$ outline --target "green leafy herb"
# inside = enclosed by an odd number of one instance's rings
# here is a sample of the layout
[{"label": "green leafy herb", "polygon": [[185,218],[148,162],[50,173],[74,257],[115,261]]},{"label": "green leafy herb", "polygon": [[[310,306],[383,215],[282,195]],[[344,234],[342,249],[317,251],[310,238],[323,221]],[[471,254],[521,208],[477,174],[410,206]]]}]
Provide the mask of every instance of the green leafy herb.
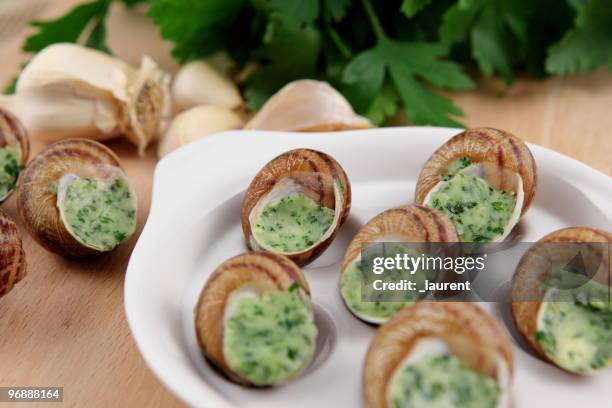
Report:
[{"label": "green leafy herb", "polygon": [[149,15],[165,39],[174,43],[173,54],[179,62],[206,57],[217,51],[226,51],[240,69],[251,73],[240,86],[251,110],[257,109],[275,92],[288,82],[303,78],[324,79],[345,95],[357,112],[379,125],[395,115],[401,106],[412,123],[457,126],[456,118],[463,116],[461,110],[434,89],[460,90],[473,87],[474,83],[463,73],[462,67],[474,66],[485,76],[500,75],[508,85],[519,71],[539,76],[547,74],[567,74],[606,66],[612,71],[612,8],[607,0],[404,0],[374,2],[365,0],[88,0],[55,20],[32,23],[37,29],[24,44],[24,51],[36,52],[51,44],[59,42],[77,42],[108,53],[105,21],[111,1],[122,1],[128,8],[141,3],[149,3]]}]

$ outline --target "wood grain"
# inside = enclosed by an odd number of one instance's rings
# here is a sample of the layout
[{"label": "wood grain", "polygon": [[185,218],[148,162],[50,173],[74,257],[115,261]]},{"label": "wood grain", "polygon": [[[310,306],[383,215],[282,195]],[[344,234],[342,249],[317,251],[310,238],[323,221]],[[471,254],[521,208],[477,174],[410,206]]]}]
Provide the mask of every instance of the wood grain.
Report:
[{"label": "wood grain", "polygon": [[[149,207],[152,176],[156,161],[152,148],[144,159],[137,156],[134,148],[122,141],[108,143],[118,154],[139,196],[139,230],[135,237],[115,253],[84,262],[67,261],[43,250],[24,234],[24,245],[29,266],[28,276],[8,295],[0,300],[0,386],[64,386],[64,406],[133,406],[138,407],[179,406],[180,402],[161,385],[144,363],[136,348],[125,319],[123,304],[123,285],[126,266],[137,236],[145,222]],[[491,126],[505,129],[527,140],[571,156],[607,174],[612,176],[612,76],[606,72],[599,72],[567,78],[553,78],[542,81],[521,78],[508,90],[494,80],[480,80],[480,88],[475,91],[451,95],[467,114],[464,123],[469,126]],[[26,58],[17,51],[25,33],[19,36],[1,40],[2,60],[0,67],[0,84],[7,82]],[[24,230],[16,214],[15,201],[14,196],[1,206]],[[50,13],[60,13],[77,0],[58,0]],[[33,143],[34,154],[44,147],[39,143]]]}]

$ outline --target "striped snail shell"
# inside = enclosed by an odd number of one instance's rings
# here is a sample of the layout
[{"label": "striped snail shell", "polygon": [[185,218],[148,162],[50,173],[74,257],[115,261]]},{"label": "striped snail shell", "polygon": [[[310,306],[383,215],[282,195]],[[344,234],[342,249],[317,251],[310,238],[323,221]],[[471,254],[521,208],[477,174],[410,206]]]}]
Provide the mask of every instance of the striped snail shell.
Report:
[{"label": "striped snail shell", "polygon": [[[373,218],[361,228],[349,245],[342,262],[341,269],[340,289],[342,297],[349,310],[357,317],[369,323],[380,324],[388,320],[391,316],[392,310],[382,316],[367,315],[349,300],[356,296],[350,292],[353,285],[349,281],[347,273],[351,273],[351,265],[360,262],[362,248],[366,243],[385,242],[402,242],[410,244],[435,242],[446,243],[460,242],[454,224],[442,213],[420,205],[408,205],[397,207],[384,211]],[[412,249],[416,249],[416,245],[410,245]]]},{"label": "striped snail shell", "polygon": [[473,371],[496,381],[501,390],[496,407],[508,406],[509,393],[513,370],[513,354],[510,342],[503,330],[494,318],[480,308],[469,303],[447,302],[422,302],[397,312],[389,322],[379,328],[369,347],[365,360],[362,377],[363,395],[366,408],[391,408],[390,393],[394,380],[403,368],[416,362],[425,355],[438,353],[451,354]]},{"label": "striped snail shell", "polygon": [[505,131],[491,128],[476,128],[469,129],[454,136],[435,151],[429,158],[420,173],[416,188],[415,199],[417,204],[428,205],[432,194],[438,191],[446,185],[447,181],[445,177],[452,165],[458,161],[465,158],[469,159],[470,165],[465,171],[467,175],[474,175],[482,177],[495,189],[511,193],[515,198],[515,207],[501,234],[494,241],[501,241],[507,236],[530,206],[535,196],[537,184],[537,174],[535,161],[527,145],[519,138]]},{"label": "striped snail shell", "polygon": [[12,193],[17,185],[21,170],[27,163],[30,151],[29,140],[26,130],[18,119],[12,114],[6,110],[0,108],[0,149],[12,148],[16,156],[13,165],[7,165],[0,169],[0,203],[6,200]]},{"label": "striped snail shell", "polygon": [[[546,353],[542,345],[538,340],[538,334],[540,327],[540,317],[547,303],[546,298],[551,286],[546,284],[552,276],[556,267],[572,264],[575,259],[579,258],[586,271],[579,272],[588,272],[589,277],[581,276],[586,279],[579,284],[584,284],[588,279],[602,286],[605,293],[610,290],[609,281],[612,271],[610,261],[610,245],[612,241],[612,233],[599,229],[584,227],[568,227],[550,233],[539,240],[526,252],[520,260],[512,279],[512,294],[511,312],[517,328],[530,347],[545,360],[565,370],[580,374],[589,373],[575,371],[566,366],[562,366]],[[562,289],[567,289],[562,283],[558,287]],[[558,299],[559,305],[567,301]]]},{"label": "striped snail shell", "polygon": [[[242,227],[246,241],[251,249],[279,253],[287,256],[299,265],[303,265],[312,261],[330,245],[339,229],[348,216],[351,203],[351,190],[349,181],[344,171],[337,161],[327,154],[311,149],[300,148],[286,152],[267,163],[254,178],[247,190],[242,207]],[[331,214],[329,218],[330,224],[326,230],[321,231],[321,235],[314,237],[303,246],[298,248],[276,248],[269,243],[263,242],[256,232],[257,220],[261,215],[265,215],[267,207],[284,199],[289,199],[297,194],[313,201],[319,210],[328,209],[323,212]],[[292,225],[300,233],[308,233],[308,225],[303,225],[298,217],[296,222],[300,225]],[[287,227],[281,223],[280,228]]]},{"label": "striped snail shell", "polygon": [[22,247],[22,242],[20,233],[15,223],[0,209],[0,297],[6,295],[14,286],[18,282],[23,279],[26,274],[26,263],[25,254]]},{"label": "striped snail shell", "polygon": [[23,173],[18,192],[18,211],[28,231],[39,244],[48,250],[67,257],[84,257],[105,252],[111,249],[97,247],[86,242],[67,222],[62,209],[62,203],[71,182],[79,178],[95,180],[123,180],[127,186],[130,202],[134,209],[133,218],[130,222],[131,229],[125,233],[121,241],[125,240],[134,232],[136,215],[136,196],[122,169],[118,158],[110,149],[98,142],[87,139],[66,139],[50,145],[35,157]]},{"label": "striped snail shell", "polygon": [[[195,310],[195,324],[197,340],[204,357],[231,380],[242,385],[252,386],[279,385],[279,383],[256,384],[240,371],[239,367],[233,367],[226,354],[225,338],[227,322],[236,308],[236,303],[245,296],[255,296],[272,293],[287,293],[297,288],[300,301],[313,320],[312,305],[310,301],[310,289],[299,267],[285,256],[266,252],[249,252],[231,258],[219,265],[209,277],[202,291]],[[305,359],[303,367],[293,375],[297,375],[311,362],[314,347],[310,356]],[[291,379],[286,377],[283,382]]]}]

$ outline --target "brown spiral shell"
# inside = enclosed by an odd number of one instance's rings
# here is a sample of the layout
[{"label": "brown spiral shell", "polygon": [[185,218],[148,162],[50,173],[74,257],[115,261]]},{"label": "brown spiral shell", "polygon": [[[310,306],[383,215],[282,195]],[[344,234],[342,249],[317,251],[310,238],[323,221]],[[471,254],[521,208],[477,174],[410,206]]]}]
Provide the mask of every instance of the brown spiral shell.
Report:
[{"label": "brown spiral shell", "polygon": [[402,239],[406,242],[460,242],[455,226],[445,214],[420,205],[405,205],[386,210],[373,218],[360,229],[349,245],[342,262],[341,270],[344,272],[361,251],[363,243],[373,242],[382,237],[391,235]]},{"label": "brown spiral shell", "polygon": [[[546,291],[541,287],[548,277],[552,267],[561,264],[565,264],[576,255],[576,247],[573,248],[567,244],[576,243],[582,244],[579,249],[586,266],[591,265],[596,266],[596,272],[592,279],[605,286],[609,286],[608,280],[612,273],[609,254],[612,241],[612,232],[586,227],[569,227],[552,232],[539,240],[525,253],[521,259],[513,276],[512,283],[512,297],[511,310],[515,324],[522,336],[534,351],[544,359],[554,364],[546,355],[535,336],[537,330],[538,316]],[[561,246],[547,245],[555,243],[566,244]]]},{"label": "brown spiral shell", "polygon": [[264,196],[271,191],[278,182],[288,177],[294,178],[298,182],[309,188],[315,195],[314,199],[321,205],[331,209],[335,209],[335,196],[333,184],[331,180],[339,182],[342,188],[343,200],[342,213],[330,237],[301,253],[287,255],[299,265],[303,265],[313,260],[319,255],[331,244],[338,230],[348,216],[351,204],[351,190],[348,177],[338,162],[329,155],[312,149],[300,148],[283,153],[266,164],[258,173],[249,186],[242,205],[242,227],[246,241],[250,244],[252,233],[249,217],[253,209]]},{"label": "brown spiral shell", "polygon": [[[6,110],[0,108],[0,148],[4,148],[11,145],[15,144],[19,145],[21,153],[21,164],[25,166],[28,160],[30,151],[29,137],[25,128],[15,116]],[[4,197],[0,197],[0,203],[7,199],[11,195],[12,191],[9,191]]]},{"label": "brown spiral shell", "polygon": [[387,392],[390,381],[395,371],[412,351],[418,339],[429,337],[439,338],[447,344],[452,354],[464,362],[470,369],[499,381],[497,372],[499,359],[505,360],[511,377],[513,370],[513,353],[510,342],[498,322],[490,315],[482,309],[469,303],[449,302],[421,302],[409,307],[403,308],[394,315],[391,320],[379,328],[368,349],[362,375],[363,398],[367,408],[389,408],[387,402]]},{"label": "brown spiral shell", "polygon": [[250,386],[250,382],[232,371],[225,361],[223,350],[224,323],[223,318],[228,300],[232,292],[246,285],[251,285],[267,291],[287,291],[293,282],[298,282],[308,295],[310,289],[299,267],[287,257],[276,254],[264,252],[250,252],[233,257],[222,263],[209,277],[202,291],[195,310],[195,324],[197,340],[202,353],[213,365],[219,369],[232,380]]},{"label": "brown spiral shell", "polygon": [[420,173],[416,188],[415,196],[417,204],[423,204],[428,192],[441,181],[441,177],[452,163],[463,156],[467,157],[474,163],[489,163],[520,175],[523,183],[524,197],[522,214],[529,208],[535,196],[537,184],[537,174],[535,161],[527,145],[519,138],[505,131],[491,128],[474,128],[465,131],[454,136],[435,151],[429,158]]},{"label": "brown spiral shell", "polygon": [[57,204],[57,193],[53,186],[64,175],[71,172],[84,177],[104,176],[108,166],[121,168],[118,158],[110,149],[98,142],[87,139],[66,139],[50,145],[37,155],[22,174],[22,178],[19,186],[17,199],[18,211],[27,230],[38,243],[48,250],[67,257],[85,257],[99,253],[98,250],[85,246],[76,240],[65,227],[61,219]]},{"label": "brown spiral shell", "polygon": [[26,274],[26,260],[22,245],[21,235],[15,223],[0,209],[0,297],[6,295],[17,283],[23,279]]}]

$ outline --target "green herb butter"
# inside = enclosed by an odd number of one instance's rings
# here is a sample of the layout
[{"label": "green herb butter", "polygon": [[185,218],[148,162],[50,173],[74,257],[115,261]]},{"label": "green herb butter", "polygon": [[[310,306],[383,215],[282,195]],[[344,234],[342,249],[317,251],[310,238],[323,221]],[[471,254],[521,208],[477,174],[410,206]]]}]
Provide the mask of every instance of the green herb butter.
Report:
[{"label": "green herb butter", "polygon": [[256,385],[263,386],[278,384],[299,374],[310,362],[314,354],[317,331],[311,310],[305,305],[297,289],[284,292],[268,292],[257,295],[242,295],[236,299],[230,315],[226,317],[223,340],[223,350],[225,359],[230,368]]},{"label": "green herb butter", "polygon": [[72,176],[65,190],[62,201],[58,200],[58,204],[64,223],[73,236],[84,245],[103,251],[112,250],[118,246],[134,232],[136,225],[136,200],[127,181],[123,178],[119,177],[109,180],[97,180]]},{"label": "green herb butter", "polygon": [[500,388],[494,380],[471,370],[457,358],[448,354],[435,354],[424,356],[416,362],[405,366],[396,375],[389,389],[389,399],[392,408],[495,408],[500,394]]},{"label": "green herb butter", "polygon": [[446,182],[440,189],[432,193],[426,205],[431,208],[445,213],[455,225],[463,242],[490,242],[502,234],[513,213],[517,198],[507,192],[495,190],[486,180],[477,176],[463,174],[459,171],[467,167],[470,163],[464,159],[460,159],[449,167],[449,173],[442,177]]},{"label": "green herb butter", "polygon": [[252,228],[253,234],[257,242],[266,249],[277,252],[289,253],[302,251],[312,246],[323,237],[332,225],[334,217],[334,211],[319,204],[303,193],[296,193],[270,202],[256,218],[253,223]]},{"label": "green herb butter", "polygon": [[[428,292],[419,292],[425,285],[425,279],[435,279],[437,272],[433,270],[419,270],[412,274],[408,273],[404,270],[388,269],[381,275],[377,275],[371,271],[364,271],[364,265],[372,265],[372,258],[379,256],[392,257],[405,254],[412,256],[419,256],[414,250],[398,244],[386,243],[382,252],[371,251],[367,253],[368,259],[353,262],[341,276],[340,287],[341,294],[348,308],[355,314],[365,319],[369,318],[376,321],[388,319],[398,310],[426,296]],[[417,291],[393,292],[385,290],[374,290],[374,280],[380,280],[386,283],[398,283],[404,281],[413,281]]]},{"label": "green herb butter", "polygon": [[17,145],[10,145],[0,149],[0,198],[4,197],[16,188],[16,184],[18,180],[20,172],[25,168],[20,162],[21,160],[21,151]]},{"label": "green herb butter", "polygon": [[556,289],[552,288],[547,293],[546,301],[542,303],[538,317],[538,324],[535,336],[547,357],[561,367],[569,371],[580,373],[585,373],[612,366],[612,302],[608,302],[608,288],[593,281],[589,281],[579,288],[570,290]]}]

